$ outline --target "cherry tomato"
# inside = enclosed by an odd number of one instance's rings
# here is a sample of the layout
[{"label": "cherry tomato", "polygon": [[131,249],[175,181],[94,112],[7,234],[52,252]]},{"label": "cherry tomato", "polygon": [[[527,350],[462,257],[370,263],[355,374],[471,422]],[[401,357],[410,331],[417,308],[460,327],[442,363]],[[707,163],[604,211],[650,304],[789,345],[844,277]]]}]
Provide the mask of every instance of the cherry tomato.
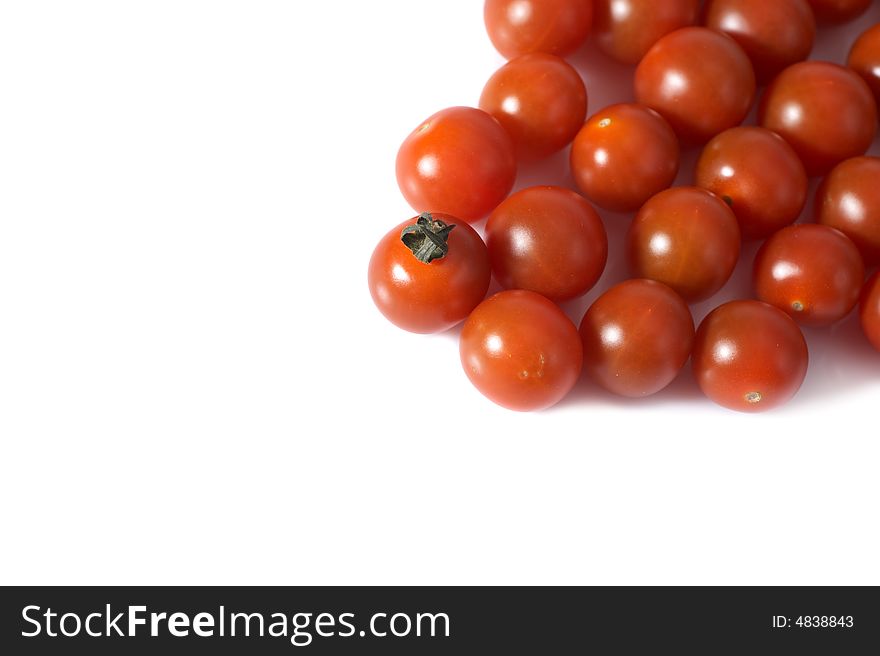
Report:
[{"label": "cherry tomato", "polygon": [[860,251],[866,265],[880,264],[880,157],[857,157],[845,161],[835,167],[824,180],[817,191],[815,201],[815,218],[817,222],[839,230],[848,236]]},{"label": "cherry tomato", "polygon": [[794,222],[800,214],[806,202],[808,190],[808,179],[802,163],[792,148],[780,137],[771,131],[758,127],[736,127],[719,134],[704,149],[696,166],[696,184],[714,193],[730,205],[737,219],[744,239],[764,238],[781,228]]},{"label": "cherry tomato", "polygon": [[877,104],[880,105],[880,22],[862,33],[852,47],[848,56],[847,65],[854,70],[864,79],[871,89]]},{"label": "cherry tomato", "polygon": [[698,16],[699,0],[594,0],[594,31],[599,48],[615,60],[628,64],[636,64],[661,37],[680,28],[695,24]]},{"label": "cherry tomato", "polygon": [[586,200],[574,192],[560,187],[541,186],[524,189],[514,194],[499,205],[490,216],[486,226],[486,239],[493,271],[499,283],[506,288],[515,288],[532,290],[556,301],[568,300],[582,295],[595,285],[605,267],[608,249],[605,229],[599,216]]},{"label": "cherry tomato", "polygon": [[478,234],[471,226],[445,214],[423,214],[399,225],[384,236],[373,252],[368,269],[369,288],[374,302],[385,317],[400,328],[417,333],[431,333],[443,331],[462,321],[485,297],[490,281],[491,271],[487,248]]},{"label": "cherry tomato", "polygon": [[496,119],[481,110],[467,107],[453,107],[441,111],[431,116],[407,137],[399,149],[396,166],[398,184],[405,198],[415,210],[448,213],[464,221],[472,221],[485,217],[510,191],[516,178],[516,158],[512,140]]},{"label": "cherry tomato", "polygon": [[611,392],[628,397],[641,397],[653,394],[666,387],[677,375],[690,355],[694,336],[694,322],[685,301],[667,286],[651,280],[634,279],[625,281],[609,289],[596,300],[583,317],[579,330],[584,346],[584,368],[597,383]]},{"label": "cherry tomato", "polygon": [[635,93],[638,101],[654,109],[667,119],[680,137],[687,141],[704,142],[724,130],[742,122],[751,107],[756,87],[754,72],[747,56],[740,46],[730,37],[704,27],[686,27],[666,35],[654,44],[638,65],[635,74]]},{"label": "cherry tomato", "polygon": [[486,0],[484,7],[484,20],[489,37],[496,49],[507,59],[534,52],[543,52],[562,56],[572,53],[587,39],[592,23],[592,3],[584,0]]},{"label": "cherry tomato", "polygon": [[876,129],[877,111],[873,97],[866,83],[850,69],[829,62],[809,61],[795,64],[782,72],[768,88],[760,104],[758,118],[760,125],[780,134],[794,149],[802,160],[809,176],[824,175],[834,166],[845,159],[864,154],[873,141]]},{"label": "cherry tomato", "polygon": [[738,259],[740,248],[740,234],[736,219],[730,208],[721,199],[706,190],[693,187],[678,187],[663,191],[652,198],[642,207],[631,224],[627,238],[627,250],[632,273],[636,277],[653,279],[666,284],[690,303],[708,298],[720,289],[730,277]]},{"label": "cherry tomato", "polygon": [[839,23],[848,21],[853,19],[865,12],[870,5],[871,0],[808,0],[816,17],[820,22],[827,23]]},{"label": "cherry tomato", "polygon": [[669,125],[659,114],[643,105],[633,103],[612,105],[593,115],[583,126],[574,141],[570,156],[571,167],[577,185],[589,199],[604,209],[619,212],[635,211],[650,197],[671,185],[678,171],[679,159],[679,146],[675,134]]},{"label": "cherry tomato", "polygon": [[880,351],[880,270],[869,279],[864,288],[860,308],[860,320],[863,331],[876,350]]},{"label": "cherry tomato", "polygon": [[736,40],[750,58],[759,83],[766,83],[787,66],[806,59],[811,52],[816,31],[815,19],[807,0],[709,0],[705,9],[705,25],[727,34]]},{"label": "cherry tomato", "polygon": [[726,303],[712,311],[697,328],[692,357],[692,366],[695,377],[704,394],[715,402],[730,409],[747,412],[765,411],[784,404],[796,394],[806,375],[808,364],[808,348],[800,329],[785,313],[768,304],[752,300],[740,300]]},{"label": "cherry tomato", "polygon": [[495,117],[512,137],[519,155],[528,158],[543,157],[559,150],[571,142],[583,123],[586,115],[588,98],[586,89],[578,72],[558,56],[541,53],[532,53],[515,58],[496,71],[484,87],[479,104],[480,108]]},{"label": "cherry tomato", "polygon": [[553,303],[537,293],[525,290],[511,290],[498,293],[477,306],[463,326],[460,342],[460,358],[467,376],[479,391],[495,403],[513,410],[524,411],[544,409],[560,401],[572,388],[580,375],[582,364],[582,345],[577,329],[564,313]]},{"label": "cherry tomato", "polygon": [[809,326],[826,326],[844,318],[857,304],[865,273],[864,264],[854,244],[839,230],[816,224],[803,224],[784,228],[768,239],[757,253],[754,264],[754,286],[758,298],[784,311],[801,324]]}]

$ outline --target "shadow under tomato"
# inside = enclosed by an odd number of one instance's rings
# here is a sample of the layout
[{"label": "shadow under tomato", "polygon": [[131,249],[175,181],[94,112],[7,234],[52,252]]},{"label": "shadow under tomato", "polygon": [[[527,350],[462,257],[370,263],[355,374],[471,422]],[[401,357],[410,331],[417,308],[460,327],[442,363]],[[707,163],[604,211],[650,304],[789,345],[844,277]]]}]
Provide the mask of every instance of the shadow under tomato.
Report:
[{"label": "shadow under tomato", "polygon": [[597,384],[584,372],[568,396],[553,408],[564,409],[587,406],[648,407],[664,404],[668,406],[670,402],[679,401],[691,402],[705,399],[692,375],[689,361],[675,379],[665,388],[655,394],[646,397],[636,398],[625,397],[611,393]]},{"label": "shadow under tomato", "polygon": [[803,331],[808,344],[810,361],[807,376],[801,389],[793,402],[805,403],[822,402],[844,395],[859,387],[875,385],[880,393],[880,353],[871,346],[861,329],[857,309],[842,321],[828,328],[808,328]]},{"label": "shadow under tomato", "polygon": [[543,186],[547,185],[560,186],[578,192],[569,164],[570,146],[567,146],[560,151],[542,159],[534,160],[522,160],[518,162],[517,178],[512,193],[534,186]]},{"label": "shadow under tomato", "polygon": [[587,43],[567,59],[581,75],[587,88],[588,96],[588,116],[612,104],[634,102],[634,81],[635,65],[622,64],[609,57],[600,50],[593,39],[588,39]]}]

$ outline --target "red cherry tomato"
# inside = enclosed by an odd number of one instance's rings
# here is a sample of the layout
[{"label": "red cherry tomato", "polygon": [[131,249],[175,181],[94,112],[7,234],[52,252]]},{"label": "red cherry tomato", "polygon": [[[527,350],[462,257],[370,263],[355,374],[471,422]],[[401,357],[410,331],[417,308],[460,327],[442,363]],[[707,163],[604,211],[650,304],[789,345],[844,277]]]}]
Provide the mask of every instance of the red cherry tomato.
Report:
[{"label": "red cherry tomato", "polygon": [[869,279],[864,288],[860,308],[860,320],[863,331],[876,350],[880,351],[880,270]]},{"label": "red cherry tomato", "polygon": [[796,151],[810,176],[822,175],[844,159],[864,154],[874,139],[877,121],[877,111],[873,97],[866,83],[850,69],[829,62],[809,61],[796,64],[784,70],[768,88],[760,104],[758,118],[760,125],[780,134]]},{"label": "red cherry tomato", "polygon": [[570,156],[571,167],[577,185],[589,199],[604,209],[619,212],[635,211],[650,197],[671,185],[678,171],[679,159],[679,146],[675,134],[667,122],[657,113],[643,105],[633,103],[612,105],[596,113],[583,126],[574,141]]},{"label": "red cherry tomato", "polygon": [[724,34],[702,27],[686,27],[666,35],[654,44],[638,65],[635,74],[635,93],[638,101],[656,110],[668,120],[678,135],[687,141],[704,142],[724,130],[741,123],[750,109],[755,93],[755,77],[748,57],[734,40]]},{"label": "red cherry tomato", "polygon": [[562,56],[572,53],[587,39],[592,23],[592,3],[584,0],[486,0],[484,7],[484,20],[489,37],[496,49],[508,59],[532,52],[543,52]]},{"label": "red cherry tomato", "polygon": [[401,146],[397,156],[396,168],[398,184],[405,198],[415,210],[447,213],[467,222],[485,217],[510,191],[516,178],[516,159],[512,140],[496,119],[481,110],[467,107],[453,107],[441,111],[431,116],[407,137]]},{"label": "red cherry tomato", "polygon": [[383,315],[400,328],[417,333],[431,333],[443,331],[462,321],[485,297],[490,281],[491,272],[487,248],[478,234],[471,226],[445,214],[423,214],[399,225],[386,234],[374,250],[369,264],[368,281],[373,300]]},{"label": "red cherry tomato", "polygon": [[880,105],[880,22],[862,33],[852,47],[848,56],[847,65],[854,70],[864,79],[871,89],[877,104]]},{"label": "red cherry tomato", "polygon": [[783,139],[771,131],[757,127],[736,127],[722,133],[711,140],[703,150],[696,167],[696,185],[714,193],[730,205],[738,221],[743,237],[747,239],[763,238],[792,223],[798,218],[806,202],[808,190],[808,180],[805,170],[796,153]]},{"label": "red cherry tomato", "polygon": [[460,339],[460,358],[467,376],[479,391],[495,403],[513,410],[526,411],[544,409],[560,401],[572,388],[580,375],[582,364],[582,345],[577,329],[564,313],[553,303],[537,293],[524,290],[511,290],[498,293],[480,304],[465,322]]},{"label": "red cherry tomato", "polygon": [[840,231],[822,225],[804,224],[784,228],[768,239],[757,253],[754,264],[754,286],[758,298],[783,310],[802,325],[813,326],[826,326],[844,318],[857,304],[865,273],[863,262],[854,244]]},{"label": "red cherry tomato", "polygon": [[648,201],[640,210],[631,224],[627,238],[627,251],[633,277],[648,278],[665,283],[690,303],[709,298],[727,282],[737,262],[740,249],[740,234],[736,219],[729,207],[719,198],[706,190],[693,187],[678,187],[661,192]]},{"label": "red cherry tomato", "polygon": [[808,0],[816,17],[820,22],[827,23],[839,23],[848,21],[853,19],[864,13],[871,4],[871,0]]},{"label": "red cherry tomato", "polygon": [[736,40],[750,58],[759,83],[766,83],[787,66],[806,59],[811,52],[816,30],[815,18],[806,0],[709,0],[705,9],[705,25],[727,34]]},{"label": "red cherry tomato", "polygon": [[730,409],[747,412],[765,411],[783,405],[796,394],[806,375],[808,364],[808,349],[800,329],[786,314],[770,305],[752,299],[728,302],[713,310],[701,323],[696,333],[692,358],[692,366],[695,377],[704,394],[715,402]]},{"label": "red cherry tomato", "polygon": [[680,28],[696,24],[699,6],[699,0],[594,0],[594,31],[599,48],[615,60],[628,64],[637,64],[650,48],[663,36]]},{"label": "red cherry tomato", "polygon": [[607,257],[607,238],[601,219],[587,201],[574,192],[560,187],[542,186],[528,188],[515,193],[499,205],[490,216],[486,226],[486,239],[493,271],[499,283],[506,288],[529,289],[556,301],[568,300],[582,295],[594,286],[604,270]]},{"label": "red cherry tomato", "polygon": [[817,191],[815,201],[815,220],[819,223],[838,229],[850,238],[859,250],[866,264],[871,265],[880,263],[880,157],[857,157],[845,161],[835,167],[824,180]]},{"label": "red cherry tomato", "polygon": [[690,355],[694,336],[694,322],[685,301],[667,286],[651,280],[636,279],[625,281],[609,289],[594,302],[583,318],[579,331],[584,345],[584,368],[597,383],[611,392],[628,397],[641,397],[653,394],[666,387],[677,375]]},{"label": "red cherry tomato", "polygon": [[479,104],[481,109],[495,117],[512,137],[519,155],[528,158],[543,157],[559,150],[570,143],[584,122],[588,100],[586,88],[578,72],[558,56],[541,53],[532,53],[515,58],[496,71],[484,87]]}]

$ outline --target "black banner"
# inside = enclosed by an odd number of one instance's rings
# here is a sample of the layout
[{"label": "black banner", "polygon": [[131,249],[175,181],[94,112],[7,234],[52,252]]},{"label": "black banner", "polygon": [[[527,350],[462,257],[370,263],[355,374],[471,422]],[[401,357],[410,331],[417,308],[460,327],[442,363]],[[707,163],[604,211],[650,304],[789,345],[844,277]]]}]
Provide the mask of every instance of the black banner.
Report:
[{"label": "black banner", "polygon": [[30,587],[2,589],[0,654],[115,654],[159,653],[164,655],[204,653],[291,654],[568,654],[572,653],[753,654],[880,654],[880,593],[877,588],[799,587],[782,588],[738,587],[611,588],[313,587]]}]

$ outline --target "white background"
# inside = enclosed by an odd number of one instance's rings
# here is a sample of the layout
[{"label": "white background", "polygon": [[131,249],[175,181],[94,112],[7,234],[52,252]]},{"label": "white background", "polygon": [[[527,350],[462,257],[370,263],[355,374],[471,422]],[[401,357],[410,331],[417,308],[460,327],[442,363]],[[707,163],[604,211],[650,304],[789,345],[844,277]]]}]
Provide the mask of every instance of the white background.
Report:
[{"label": "white background", "polygon": [[[800,395],[783,409],[758,416],[736,415],[702,398],[687,370],[669,389],[642,403],[612,398],[586,381],[559,407],[537,414],[515,414],[494,406],[470,386],[458,362],[457,332],[429,337],[406,334],[387,323],[371,305],[365,267],[374,244],[388,229],[413,214],[398,192],[394,174],[395,151],[408,132],[438,108],[476,102],[485,79],[503,62],[485,37],[479,0],[416,0],[400,2],[104,1],[3,3],[0,15],[0,470],[0,579],[3,583],[230,584],[880,584],[878,509],[880,355],[867,347],[854,317],[831,329],[808,331],[812,367]],[[589,45],[574,58],[589,86],[591,112],[630,96],[631,69],[613,66]],[[627,217],[606,216],[613,251],[606,276],[587,298],[564,308],[576,322],[599,289],[626,276],[619,248]],[[852,35],[880,18],[879,4],[851,27],[824,31],[814,57],[843,61]],[[565,154],[523,172],[518,184],[569,183]],[[714,301],[693,307],[698,320],[720,301],[749,294],[747,270],[755,247],[747,246],[740,272]],[[695,153],[688,153],[680,181],[689,179]]]}]

